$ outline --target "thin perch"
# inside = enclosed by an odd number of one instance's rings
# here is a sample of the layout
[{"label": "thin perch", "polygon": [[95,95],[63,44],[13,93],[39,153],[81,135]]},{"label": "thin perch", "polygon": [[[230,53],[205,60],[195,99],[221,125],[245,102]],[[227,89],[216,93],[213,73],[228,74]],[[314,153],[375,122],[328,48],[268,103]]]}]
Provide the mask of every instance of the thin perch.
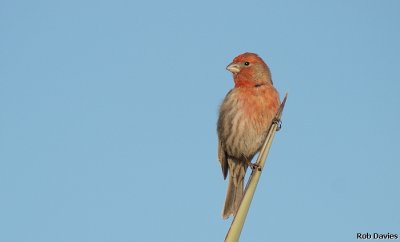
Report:
[{"label": "thin perch", "polygon": [[[233,220],[231,225],[225,238],[225,242],[238,242],[240,237],[241,232],[250,206],[252,200],[262,171],[264,167],[267,156],[275,134],[280,127],[279,122],[273,122],[271,125],[265,141],[260,151],[256,164],[258,165],[259,169],[254,169],[247,183],[244,196],[240,205],[237,213]],[[288,94],[287,92],[280,106],[276,115],[276,120],[280,120],[287,98]]]}]

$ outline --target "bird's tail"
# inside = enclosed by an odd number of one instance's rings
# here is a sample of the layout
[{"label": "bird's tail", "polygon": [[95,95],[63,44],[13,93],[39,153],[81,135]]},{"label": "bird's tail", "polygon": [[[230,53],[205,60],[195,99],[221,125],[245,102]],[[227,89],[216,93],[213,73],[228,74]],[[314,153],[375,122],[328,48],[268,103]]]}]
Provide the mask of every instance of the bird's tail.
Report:
[{"label": "bird's tail", "polygon": [[234,161],[228,158],[229,168],[229,179],[227,192],[224,206],[222,215],[223,219],[227,219],[231,214],[235,216],[243,197],[244,193],[244,179],[247,166],[245,163],[239,162]]}]

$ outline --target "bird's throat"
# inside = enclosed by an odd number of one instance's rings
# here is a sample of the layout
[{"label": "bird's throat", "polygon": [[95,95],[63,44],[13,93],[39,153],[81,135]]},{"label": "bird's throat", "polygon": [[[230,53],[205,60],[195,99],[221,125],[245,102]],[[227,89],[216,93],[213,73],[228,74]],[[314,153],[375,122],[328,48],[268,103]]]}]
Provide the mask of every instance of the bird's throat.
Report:
[{"label": "bird's throat", "polygon": [[253,81],[245,80],[238,80],[236,79],[234,80],[235,84],[235,88],[242,87],[259,87],[266,84],[267,83],[261,83]]}]

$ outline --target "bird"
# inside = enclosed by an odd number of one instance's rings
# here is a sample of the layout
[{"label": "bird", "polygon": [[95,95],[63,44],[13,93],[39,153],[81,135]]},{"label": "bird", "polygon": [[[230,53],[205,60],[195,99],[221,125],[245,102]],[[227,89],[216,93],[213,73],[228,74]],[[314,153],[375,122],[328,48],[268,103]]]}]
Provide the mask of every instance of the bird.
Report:
[{"label": "bird", "polygon": [[258,151],[259,152],[280,105],[279,93],[273,85],[270,69],[260,56],[254,53],[247,52],[236,56],[233,61],[225,68],[233,74],[234,87],[226,95],[219,109],[219,114],[217,123],[218,143],[218,159],[221,166],[224,179],[229,175],[227,192],[222,214],[223,219],[227,219],[231,215],[235,217],[244,194],[244,178],[249,165],[253,170],[256,165],[250,162]]}]

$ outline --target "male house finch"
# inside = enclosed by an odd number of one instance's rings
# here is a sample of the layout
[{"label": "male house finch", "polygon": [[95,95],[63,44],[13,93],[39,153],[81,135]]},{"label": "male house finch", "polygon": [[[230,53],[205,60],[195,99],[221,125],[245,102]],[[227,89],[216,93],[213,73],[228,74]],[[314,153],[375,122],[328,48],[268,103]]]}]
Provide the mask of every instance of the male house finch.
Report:
[{"label": "male house finch", "polygon": [[245,53],[234,58],[233,62],[227,66],[227,70],[233,73],[235,87],[229,91],[220,107],[217,128],[219,141],[218,146],[218,158],[221,164],[224,180],[227,176],[229,170],[229,181],[227,193],[222,215],[223,219],[227,219],[231,214],[235,216],[242,199],[244,192],[244,179],[247,168],[251,163],[252,158],[260,150],[262,145],[265,140],[268,130],[280,105],[279,95],[277,91],[273,86],[270,70],[263,60],[257,54],[251,53]]}]

